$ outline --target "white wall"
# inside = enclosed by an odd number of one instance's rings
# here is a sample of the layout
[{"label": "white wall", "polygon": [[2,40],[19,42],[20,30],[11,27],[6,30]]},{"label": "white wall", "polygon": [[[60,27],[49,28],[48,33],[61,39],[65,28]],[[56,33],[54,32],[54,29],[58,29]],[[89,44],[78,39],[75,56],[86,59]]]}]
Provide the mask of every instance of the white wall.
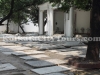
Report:
[{"label": "white wall", "polygon": [[0,33],[3,32],[7,31],[6,30],[6,27],[7,21],[5,21],[3,22],[4,26],[0,26]]},{"label": "white wall", "polygon": [[2,26],[0,26],[0,33],[3,32],[7,31],[6,30],[6,25]]},{"label": "white wall", "polygon": [[80,34],[82,26],[85,30],[85,33],[87,33],[87,28],[90,28],[90,11],[86,11],[80,10],[82,11],[77,10],[76,15],[76,28]]},{"label": "white wall", "polygon": [[[18,33],[18,24],[17,24],[13,22],[11,22],[9,26],[9,31],[16,33]],[[19,32],[22,33],[22,31],[19,27]]]},{"label": "white wall", "polygon": [[28,22],[28,24],[23,24],[25,32],[38,32],[39,28],[38,26],[33,26],[35,25],[31,22]]}]

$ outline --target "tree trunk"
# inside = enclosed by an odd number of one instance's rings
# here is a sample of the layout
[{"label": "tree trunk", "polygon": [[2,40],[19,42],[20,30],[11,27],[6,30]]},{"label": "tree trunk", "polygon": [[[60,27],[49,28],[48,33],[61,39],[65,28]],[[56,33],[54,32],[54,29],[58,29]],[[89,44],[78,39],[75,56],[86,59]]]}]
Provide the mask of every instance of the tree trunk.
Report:
[{"label": "tree trunk", "polygon": [[19,32],[19,24],[18,26],[18,34]]},{"label": "tree trunk", "polygon": [[7,29],[6,33],[9,33],[9,23],[10,19],[8,19],[7,24],[7,28],[5,29]]},{"label": "tree trunk", "polygon": [[11,7],[10,11],[7,16],[6,16],[0,21],[0,25],[4,25],[2,23],[6,20],[10,18],[13,13],[14,4],[14,0],[12,0],[11,3]]},{"label": "tree trunk", "polygon": [[22,28],[20,24],[19,26],[25,35],[25,32],[23,28]]},{"label": "tree trunk", "polygon": [[[99,38],[100,36],[100,0],[93,0],[92,8],[91,17],[90,27],[91,29],[91,36],[92,38],[96,37]],[[99,53],[100,45],[100,41],[96,41],[92,40],[93,41],[89,41],[88,46],[86,57],[87,60],[98,61],[99,61]]]}]

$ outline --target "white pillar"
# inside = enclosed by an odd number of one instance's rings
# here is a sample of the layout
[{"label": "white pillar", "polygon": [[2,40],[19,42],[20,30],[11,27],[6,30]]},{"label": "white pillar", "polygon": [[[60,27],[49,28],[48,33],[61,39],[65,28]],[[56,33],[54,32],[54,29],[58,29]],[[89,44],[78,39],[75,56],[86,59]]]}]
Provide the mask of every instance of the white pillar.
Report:
[{"label": "white pillar", "polygon": [[68,37],[73,37],[73,30],[74,18],[74,9],[75,8],[71,7],[69,13],[69,18],[67,13],[66,12],[65,17],[66,21],[65,22],[65,36]]},{"label": "white pillar", "polygon": [[67,36],[68,32],[68,28],[67,30],[68,26],[68,13],[65,12],[64,15],[64,35]]},{"label": "white pillar", "polygon": [[47,21],[48,31],[48,35],[51,36],[52,36],[54,32],[53,27],[53,21],[54,17],[53,19],[54,13],[53,9],[48,9],[47,12]]},{"label": "white pillar", "polygon": [[43,10],[40,10],[39,13],[39,34],[42,35],[43,35],[44,31],[44,30],[43,26],[44,28],[43,23]]}]

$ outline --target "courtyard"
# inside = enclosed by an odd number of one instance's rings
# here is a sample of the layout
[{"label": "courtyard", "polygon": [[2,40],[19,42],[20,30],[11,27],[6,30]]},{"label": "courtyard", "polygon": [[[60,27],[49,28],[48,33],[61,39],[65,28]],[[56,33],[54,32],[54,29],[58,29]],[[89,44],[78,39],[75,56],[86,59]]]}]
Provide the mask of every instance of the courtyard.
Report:
[{"label": "courtyard", "polygon": [[[0,75],[97,75],[99,74],[99,70],[95,69],[77,69],[67,63],[70,58],[77,57],[85,58],[86,54],[87,47],[84,43],[76,41],[70,42],[72,41],[56,41],[58,40],[50,41],[11,41],[13,42],[3,41],[1,39],[0,46]],[[9,36],[8,34],[7,36]]]}]

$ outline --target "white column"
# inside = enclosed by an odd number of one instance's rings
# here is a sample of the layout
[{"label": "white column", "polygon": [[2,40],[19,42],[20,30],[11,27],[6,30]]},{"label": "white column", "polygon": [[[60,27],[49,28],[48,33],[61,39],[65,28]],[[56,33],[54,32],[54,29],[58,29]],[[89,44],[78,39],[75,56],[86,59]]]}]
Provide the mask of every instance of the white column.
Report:
[{"label": "white column", "polygon": [[47,18],[48,22],[47,20],[48,30],[48,35],[51,36],[52,36],[54,32],[53,27],[53,21],[54,17],[53,19],[54,14],[54,10],[53,9],[49,9],[48,11],[47,9]]},{"label": "white column", "polygon": [[64,19],[66,19],[65,24],[65,36],[68,37],[73,37],[73,30],[74,18],[74,9],[75,8],[71,7],[69,13],[69,17],[67,13],[65,15],[66,18]]},{"label": "white column", "polygon": [[68,13],[65,12],[64,15],[64,35],[67,36],[68,32],[68,28],[67,30],[68,26],[67,27],[68,23]]},{"label": "white column", "polygon": [[44,31],[44,30],[43,26],[44,28],[43,23],[43,10],[40,10],[39,13],[39,34],[42,35],[43,35]]}]

